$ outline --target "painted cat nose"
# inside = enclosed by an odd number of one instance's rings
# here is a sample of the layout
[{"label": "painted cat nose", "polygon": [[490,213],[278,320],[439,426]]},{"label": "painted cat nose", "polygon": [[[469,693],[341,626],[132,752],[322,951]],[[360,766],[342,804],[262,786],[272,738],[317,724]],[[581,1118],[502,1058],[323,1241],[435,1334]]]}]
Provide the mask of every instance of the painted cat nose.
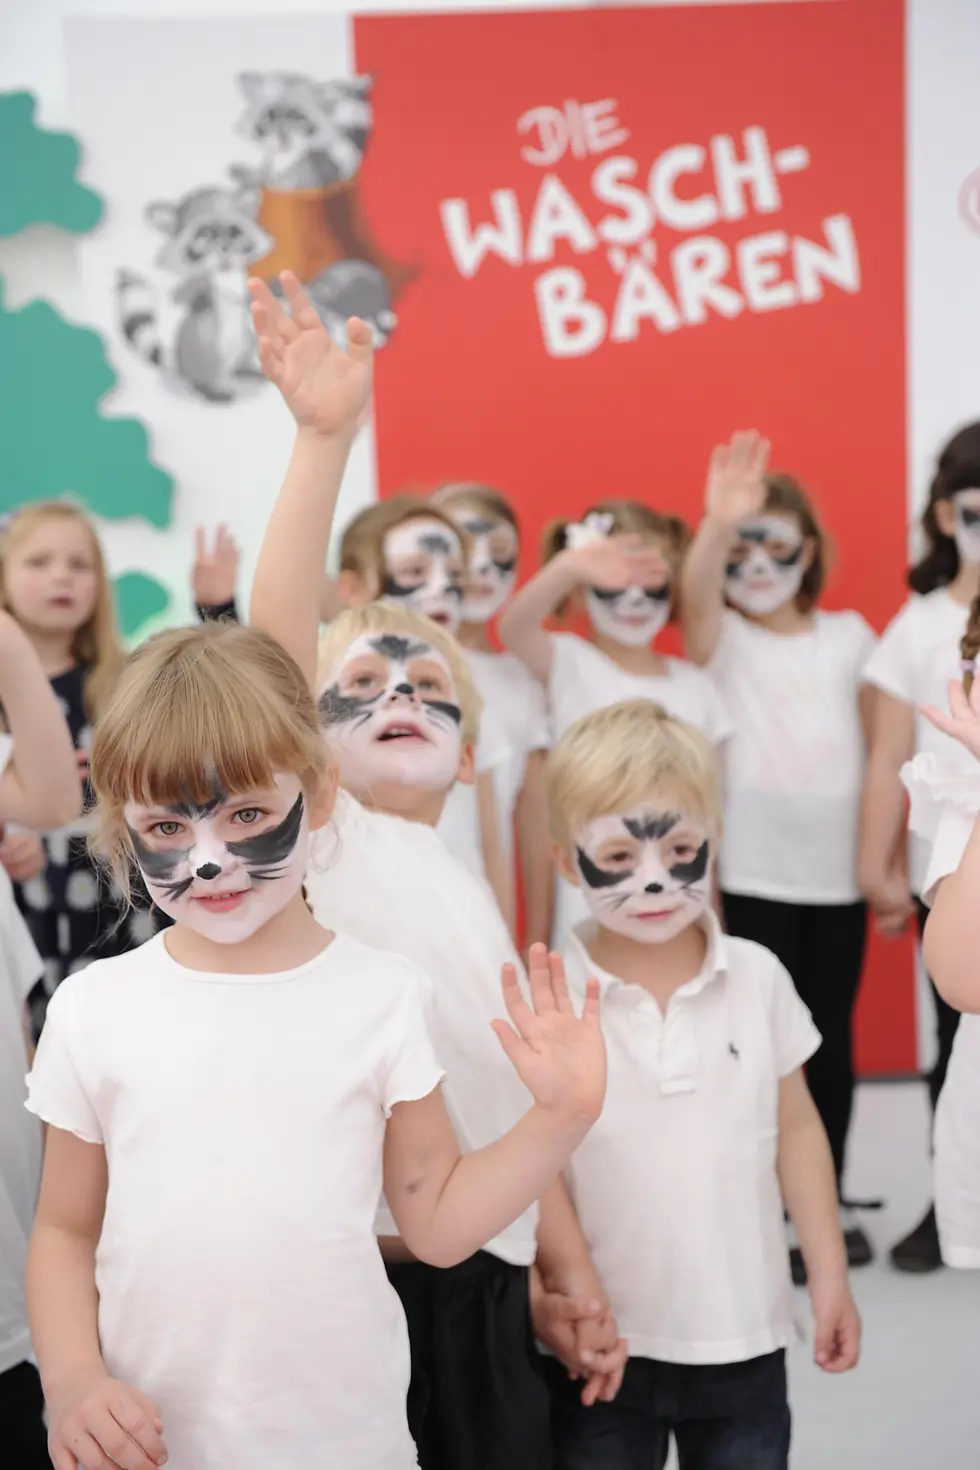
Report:
[{"label": "painted cat nose", "polygon": [[653,882],[645,886],[644,891],[649,894],[659,894],[664,891],[664,887],[661,883]]},{"label": "painted cat nose", "polygon": [[219,865],[211,862],[201,865],[196,871],[196,876],[204,880],[209,881],[215,879],[222,871]]},{"label": "painted cat nose", "polygon": [[415,687],[409,683],[401,683],[396,685],[393,692],[397,694],[405,695],[410,697],[415,695]]}]

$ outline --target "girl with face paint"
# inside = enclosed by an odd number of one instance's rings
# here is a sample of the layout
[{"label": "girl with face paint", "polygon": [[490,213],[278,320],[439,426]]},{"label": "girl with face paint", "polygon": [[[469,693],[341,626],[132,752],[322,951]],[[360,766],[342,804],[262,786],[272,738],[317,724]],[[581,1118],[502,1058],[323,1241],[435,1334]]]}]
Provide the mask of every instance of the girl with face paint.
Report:
[{"label": "girl with face paint", "polygon": [[[980,587],[975,515],[980,504],[980,425],[978,421],[959,430],[940,451],[921,522],[922,557],[909,569],[908,583],[913,595],[887,627],[865,672],[875,696],[874,735],[866,777],[861,859],[862,879],[879,928],[886,933],[901,932],[914,912],[920,935],[925,922],[924,896],[929,845],[915,833],[907,834],[907,801],[901,778],[903,765],[917,757],[931,757],[938,767],[952,774],[970,769],[971,759],[962,746],[925,718],[922,708],[945,709],[949,682],[961,676],[960,660],[975,657],[976,600]],[[942,1265],[935,1212],[931,1209],[890,1252],[894,1267],[911,1272],[935,1270]],[[928,1078],[930,1098],[934,1107],[942,1090],[960,1018],[935,990],[937,1061]]]},{"label": "girl with face paint", "polygon": [[523,883],[524,915],[528,942],[548,940],[552,926],[553,876],[548,848],[540,771],[551,739],[544,689],[515,655],[494,646],[489,628],[511,599],[516,588],[519,530],[516,515],[505,497],[490,487],[470,482],[443,486],[431,499],[450,516],[469,546],[469,570],[458,635],[483,704],[504,730],[509,748],[508,760],[494,772],[499,824],[512,882],[515,868],[514,835],[519,869]]},{"label": "girl with face paint", "polygon": [[[610,1085],[603,1115],[567,1169],[568,1184],[630,1343],[622,1400],[585,1411],[559,1372],[553,1375],[556,1470],[588,1464],[660,1464],[669,1437],[675,1438],[681,1463],[788,1466],[790,1431],[784,1354],[798,1334],[785,1242],[784,1204],[807,1249],[818,1366],[840,1372],[857,1363],[861,1326],[849,1289],[831,1153],[802,1071],[821,1039],[783,964],[765,948],[722,933],[710,902],[721,815],[718,761],[706,738],[648,701],[631,701],[596,712],[574,723],[548,758],[545,777],[551,835],[559,871],[583,893],[585,916],[570,935],[564,958],[573,989],[595,974],[603,991]],[[719,1429],[717,1388],[740,1381]]]},{"label": "girl with face paint", "polygon": [[348,322],[346,352],[332,343],[295,277],[283,277],[288,313],[264,284],[252,282],[261,360],[297,420],[295,448],[256,569],[250,629],[216,624],[158,635],[133,654],[99,724],[92,752],[98,850],[125,886],[132,861],[176,922],[138,952],[95,964],[63,985],[53,1000],[30,1082],[30,1108],[49,1123],[43,1181],[30,1260],[32,1329],[51,1418],[50,1452],[56,1465],[217,1464],[248,1470],[323,1464],[412,1470],[418,1460],[405,1417],[410,1368],[404,1317],[384,1274],[373,1227],[381,1187],[411,1255],[447,1268],[469,1259],[547,1191],[603,1105],[604,1055],[594,986],[580,1016],[568,1005],[559,965],[538,956],[528,1005],[511,970],[504,973],[502,1003],[514,1024],[496,1020],[497,1041],[522,1085],[522,1117],[490,1146],[461,1153],[446,1107],[426,1017],[427,976],[415,965],[318,925],[301,892],[309,834],[329,820],[336,784],[313,698],[319,583],[345,460],[371,386],[371,335],[362,322]]},{"label": "girl with face paint", "polygon": [[[420,497],[402,494],[364,509],[344,530],[340,545],[340,573],[335,587],[339,607],[359,607],[378,599],[387,605],[426,617],[453,637],[460,630],[471,548],[469,536],[443,509]],[[512,867],[498,812],[498,793],[505,787],[512,746],[493,707],[485,710],[475,751],[475,772],[449,793],[441,823],[442,834],[453,852],[474,872],[488,879],[509,924],[515,920]]]},{"label": "girl with face paint", "polygon": [[[677,580],[689,535],[680,518],[661,514],[638,502],[612,500],[598,503],[579,524],[559,522],[546,532],[543,568],[523,587],[500,621],[500,637],[545,689],[550,707],[553,739],[557,740],[582,715],[620,701],[647,697],[698,727],[717,745],[732,733],[728,714],[710,677],[686,661],[657,653],[654,641],[673,613]],[[551,943],[560,948],[579,912],[575,894],[561,881],[556,890]],[[576,612],[587,615],[591,635],[551,631],[547,623],[555,616]]]},{"label": "girl with face paint", "polygon": [[[870,696],[862,681],[875,636],[856,611],[826,612],[817,606],[828,563],[825,540],[812,506],[799,484],[789,475],[767,473],[769,444],[748,432],[715,449],[708,468],[705,515],[692,546],[682,578],[683,624],[687,649],[715,677],[733,715],[736,731],[727,749],[725,835],[719,854],[719,880],[729,932],[767,945],[786,964],[825,1041],[807,1069],[810,1087],[829,1136],[840,1186],[853,1099],[852,1023],[865,952],[866,915],[859,870],[858,842],[863,774],[870,721]],[[841,1215],[852,1266],[871,1261],[871,1241],[846,1207]],[[804,1262],[794,1247],[793,1269],[802,1278]]]}]

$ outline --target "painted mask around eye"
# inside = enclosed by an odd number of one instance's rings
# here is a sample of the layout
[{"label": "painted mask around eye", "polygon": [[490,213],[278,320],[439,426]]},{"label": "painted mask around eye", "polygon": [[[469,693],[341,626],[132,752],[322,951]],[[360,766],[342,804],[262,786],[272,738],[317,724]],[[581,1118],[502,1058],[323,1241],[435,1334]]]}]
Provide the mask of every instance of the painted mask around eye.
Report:
[{"label": "painted mask around eye", "polygon": [[963,562],[973,565],[980,564],[980,488],[970,487],[953,495],[953,503],[956,521],[954,535],[959,556]]},{"label": "painted mask around eye", "polygon": [[803,557],[804,539],[798,527],[780,517],[758,517],[740,525],[737,532],[738,541],[726,568],[725,594],[732,605],[751,615],[764,616],[777,610],[798,594],[806,570]]},{"label": "painted mask around eye", "polygon": [[455,782],[462,755],[462,713],[451,669],[439,650],[421,639],[400,634],[363,634],[354,640],[331,669],[317,703],[330,747],[337,758],[341,785],[359,799],[372,800],[372,792],[387,783],[446,792]]},{"label": "painted mask around eye", "polygon": [[429,617],[455,635],[461,622],[464,560],[461,543],[457,535],[441,521],[419,517],[394,527],[385,534],[383,544],[384,576],[381,597]]},{"label": "painted mask around eye", "polygon": [[190,927],[213,942],[233,944],[247,940],[287,906],[303,883],[308,858],[309,820],[300,780],[293,774],[276,774],[274,792],[245,796],[229,796],[215,778],[210,797],[200,805],[189,800],[166,807],[148,807],[128,802],[124,812],[136,862],[153,902],[176,923]]},{"label": "painted mask around eye", "polygon": [[454,520],[469,536],[471,549],[468,580],[463,599],[462,610],[464,620],[474,623],[488,623],[504,606],[512,594],[516,580],[516,568],[518,548],[517,533],[509,523],[474,511],[456,513]]},{"label": "painted mask around eye", "polygon": [[575,856],[583,893],[593,917],[604,928],[643,943],[666,943],[699,918],[710,904],[713,859],[711,838],[703,819],[690,817],[681,811],[646,807],[630,813],[603,816],[588,823],[575,837]]},{"label": "painted mask around eye", "polygon": [[620,591],[589,588],[586,594],[586,608],[591,625],[596,632],[624,646],[639,647],[651,643],[669,620],[671,591],[669,582],[659,587],[651,588],[632,586]]}]

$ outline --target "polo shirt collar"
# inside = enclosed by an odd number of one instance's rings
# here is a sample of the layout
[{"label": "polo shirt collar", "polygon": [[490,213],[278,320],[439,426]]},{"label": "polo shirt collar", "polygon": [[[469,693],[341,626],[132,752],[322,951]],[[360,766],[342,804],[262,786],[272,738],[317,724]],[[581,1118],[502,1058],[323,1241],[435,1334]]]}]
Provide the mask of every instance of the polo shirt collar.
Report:
[{"label": "polo shirt collar", "polygon": [[[728,941],[713,909],[706,909],[698,922],[708,940],[705,957],[698,974],[675,991],[671,999],[675,1001],[678,997],[693,998],[703,990],[708,983],[727,974],[729,967]],[[581,974],[583,988],[586,979],[594,977],[599,982],[600,994],[604,997],[617,989],[638,989],[597,965],[591,957],[588,946],[600,929],[595,920],[590,919],[576,924],[568,941],[577,962],[575,969]],[[658,946],[650,944],[651,959]]]}]

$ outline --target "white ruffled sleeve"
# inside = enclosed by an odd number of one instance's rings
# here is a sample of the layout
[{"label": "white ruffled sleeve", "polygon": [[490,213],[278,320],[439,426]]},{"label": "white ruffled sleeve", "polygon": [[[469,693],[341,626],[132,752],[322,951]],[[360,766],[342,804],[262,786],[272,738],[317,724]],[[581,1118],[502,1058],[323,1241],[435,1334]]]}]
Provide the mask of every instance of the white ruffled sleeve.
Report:
[{"label": "white ruffled sleeve", "polygon": [[909,826],[912,833],[932,845],[923,890],[923,902],[931,906],[939,881],[956,871],[980,811],[980,763],[970,773],[945,764],[931,752],[923,752],[902,767],[901,778],[910,798]]}]

